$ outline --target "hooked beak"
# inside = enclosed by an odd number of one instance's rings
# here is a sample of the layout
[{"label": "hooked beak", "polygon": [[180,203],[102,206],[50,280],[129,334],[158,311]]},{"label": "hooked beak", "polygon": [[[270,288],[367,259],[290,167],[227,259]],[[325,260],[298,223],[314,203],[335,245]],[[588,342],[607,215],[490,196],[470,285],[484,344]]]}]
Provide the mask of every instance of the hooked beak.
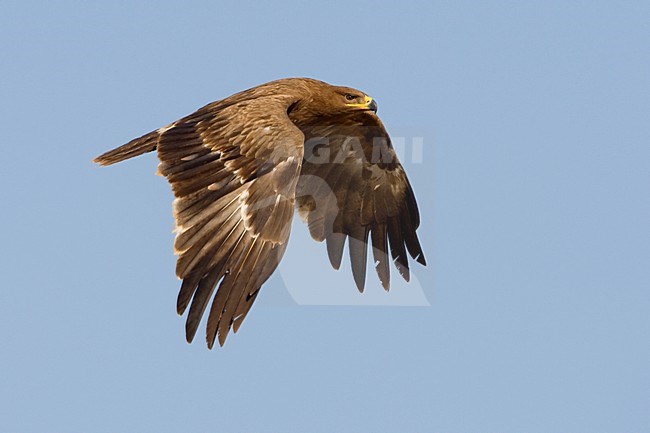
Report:
[{"label": "hooked beak", "polygon": [[374,99],[373,99],[369,96],[367,95],[363,97],[363,102],[360,104],[347,104],[349,108],[350,107],[354,107],[359,108],[363,110],[370,110],[376,113],[377,111],[377,104]]},{"label": "hooked beak", "polygon": [[346,104],[351,107],[356,107],[365,110],[370,110],[376,113],[377,109],[377,105],[376,101],[372,98],[366,95],[364,98],[364,102],[362,103],[356,103]]}]

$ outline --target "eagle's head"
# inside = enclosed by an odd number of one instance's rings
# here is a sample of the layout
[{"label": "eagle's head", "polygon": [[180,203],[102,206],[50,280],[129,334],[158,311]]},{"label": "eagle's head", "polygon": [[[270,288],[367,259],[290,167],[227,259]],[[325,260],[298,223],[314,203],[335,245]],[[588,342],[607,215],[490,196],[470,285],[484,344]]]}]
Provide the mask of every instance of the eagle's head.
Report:
[{"label": "eagle's head", "polygon": [[355,115],[364,112],[369,112],[376,113],[377,109],[377,103],[373,98],[361,91],[353,88],[341,86],[335,86],[322,82],[314,80],[309,80],[309,90],[308,95],[303,96],[291,109],[289,113],[290,117],[298,124],[308,124],[321,123],[326,119],[330,119],[339,117],[343,118],[351,115]]},{"label": "eagle's head", "polygon": [[330,99],[334,105],[342,112],[356,111],[360,110],[365,111],[371,111],[376,113],[377,109],[377,102],[371,97],[358,90],[352,88],[346,87],[332,86]]}]

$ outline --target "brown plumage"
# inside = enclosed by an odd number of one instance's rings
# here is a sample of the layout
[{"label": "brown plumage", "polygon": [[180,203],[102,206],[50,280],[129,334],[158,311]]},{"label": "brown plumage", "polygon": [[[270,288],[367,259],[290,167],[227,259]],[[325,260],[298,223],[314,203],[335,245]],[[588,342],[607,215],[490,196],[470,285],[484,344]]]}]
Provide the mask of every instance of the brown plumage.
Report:
[{"label": "brown plumage", "polygon": [[182,283],[177,302],[177,312],[182,315],[190,305],[186,326],[186,338],[191,343],[212,297],[205,338],[210,349],[216,338],[222,346],[230,329],[237,331],[263,284],[279,265],[288,241],[294,206],[307,223],[312,237],[319,242],[325,240],[332,267],[339,268],[346,240],[349,248],[354,281],[361,292],[364,287],[369,243],[380,281],[385,289],[389,289],[390,255],[402,277],[409,280],[409,266],[406,250],[418,263],[426,264],[416,233],[419,223],[418,209],[411,187],[390,143],[390,138],[376,114],[376,103],[361,91],[304,78],[291,78],[270,82],[207,105],[190,115],[97,157],[94,161],[107,166],[157,149],[160,161],[159,172],[169,180],[175,196],[173,210],[176,223],[175,251],[178,256],[176,272]]}]

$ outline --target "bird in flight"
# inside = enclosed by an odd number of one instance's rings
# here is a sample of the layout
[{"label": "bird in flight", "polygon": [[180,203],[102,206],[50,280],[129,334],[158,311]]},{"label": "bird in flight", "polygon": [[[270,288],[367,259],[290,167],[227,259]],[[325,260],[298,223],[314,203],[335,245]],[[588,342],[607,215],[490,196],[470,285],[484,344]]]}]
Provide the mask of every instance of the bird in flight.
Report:
[{"label": "bird in flight", "polygon": [[309,78],[286,78],[260,85],[207,105],[187,116],[99,156],[93,161],[103,166],[109,165],[156,150],[160,161],[157,172],[168,179],[174,194],[176,273],[182,282],[177,301],[177,311],[180,316],[189,308],[186,323],[186,340],[192,342],[205,310],[212,299],[206,329],[207,346],[211,349],[216,339],[222,347],[231,328],[236,333],[264,283],[278,266],[288,242],[294,209],[307,224],[312,237],[319,242],[325,240],[330,263],[336,270],[340,267],[344,247],[347,240],[353,277],[359,292],[364,290],[369,244],[378,277],[385,289],[389,289],[391,256],[397,270],[408,282],[410,273],[408,254],[424,266],[426,262],[416,233],[419,223],[419,214],[412,188],[391,144],[388,134],[376,114],[377,104],[371,97],[356,89],[332,85]]}]

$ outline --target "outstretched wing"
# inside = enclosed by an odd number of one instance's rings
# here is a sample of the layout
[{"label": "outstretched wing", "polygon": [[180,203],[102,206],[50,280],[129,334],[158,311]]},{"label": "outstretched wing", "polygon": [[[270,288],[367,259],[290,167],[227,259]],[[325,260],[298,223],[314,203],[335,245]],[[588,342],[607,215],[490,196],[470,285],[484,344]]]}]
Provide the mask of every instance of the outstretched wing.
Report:
[{"label": "outstretched wing", "polygon": [[301,217],[307,222],[312,237],[318,241],[326,240],[329,259],[334,268],[339,269],[346,239],[348,243],[353,276],[359,291],[364,291],[368,244],[372,244],[372,253],[378,275],[384,288],[388,291],[390,278],[389,252],[400,274],[408,281],[410,277],[409,265],[406,250],[417,261],[422,264],[426,263],[416,232],[419,225],[419,214],[415,197],[403,168],[399,162],[383,124],[373,112],[366,111],[330,120],[324,125],[304,129],[305,139],[305,154],[296,193]]},{"label": "outstretched wing", "polygon": [[231,327],[236,332],[252,305],[262,284],[268,279],[281,260],[288,240],[295,202],[295,190],[303,155],[304,134],[288,119],[287,108],[294,102],[290,96],[273,95],[253,97],[237,101],[227,100],[211,104],[184,118],[99,157],[96,162],[107,165],[157,148],[160,161],[158,172],[167,178],[176,197],[173,208],[176,225],[175,251],[178,255],[176,274],[183,280],[177,302],[177,312],[182,315],[190,305],[186,323],[186,336],[188,343],[193,340],[201,319],[217,286],[208,317],[206,336],[208,347],[212,348],[216,337],[222,346]]}]

